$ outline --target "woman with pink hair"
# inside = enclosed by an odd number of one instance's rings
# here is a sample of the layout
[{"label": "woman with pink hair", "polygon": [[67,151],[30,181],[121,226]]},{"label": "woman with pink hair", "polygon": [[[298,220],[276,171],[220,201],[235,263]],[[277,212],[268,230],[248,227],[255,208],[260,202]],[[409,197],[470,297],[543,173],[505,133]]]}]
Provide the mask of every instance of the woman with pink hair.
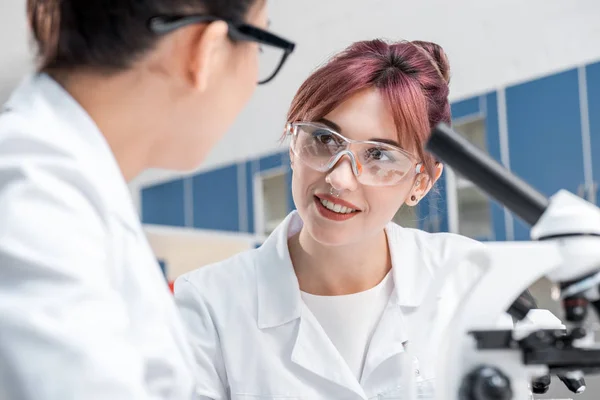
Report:
[{"label": "woman with pink hair", "polygon": [[[449,64],[443,49],[436,44],[422,41],[389,43],[375,40],[354,43],[315,71],[300,87],[289,110],[285,134],[290,138],[290,157],[293,170],[292,191],[296,208],[259,248],[186,274],[175,282],[175,297],[191,334],[199,376],[212,377],[204,382],[203,394],[212,399],[395,399],[403,397],[401,359],[405,344],[411,340],[407,328],[437,270],[458,253],[478,244],[474,240],[448,233],[432,233],[401,227],[391,221],[400,207],[415,207],[431,189],[442,173],[443,166],[423,150],[431,128],[442,121],[451,122],[448,98]],[[420,354],[413,362],[420,399],[433,396],[435,354]]]}]

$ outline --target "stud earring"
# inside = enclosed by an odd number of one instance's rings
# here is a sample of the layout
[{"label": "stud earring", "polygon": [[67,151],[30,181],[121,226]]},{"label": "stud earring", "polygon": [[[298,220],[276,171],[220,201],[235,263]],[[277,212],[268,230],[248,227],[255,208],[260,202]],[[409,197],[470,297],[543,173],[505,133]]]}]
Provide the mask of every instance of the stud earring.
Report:
[{"label": "stud earring", "polygon": [[410,199],[412,200],[410,201],[416,201],[416,196],[414,195],[412,195]]}]

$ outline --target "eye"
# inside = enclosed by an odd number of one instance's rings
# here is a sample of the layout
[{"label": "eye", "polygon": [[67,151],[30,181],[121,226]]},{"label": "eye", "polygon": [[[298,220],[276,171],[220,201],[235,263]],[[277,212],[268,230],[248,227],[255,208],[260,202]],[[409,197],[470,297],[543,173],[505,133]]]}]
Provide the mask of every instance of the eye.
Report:
[{"label": "eye", "polygon": [[334,136],[329,132],[324,130],[315,130],[317,131],[313,132],[313,137],[318,141],[323,144],[329,144],[335,140]]},{"label": "eye", "polygon": [[369,158],[378,161],[395,161],[395,159],[392,155],[391,152],[380,148],[371,148],[367,150],[367,154]]}]

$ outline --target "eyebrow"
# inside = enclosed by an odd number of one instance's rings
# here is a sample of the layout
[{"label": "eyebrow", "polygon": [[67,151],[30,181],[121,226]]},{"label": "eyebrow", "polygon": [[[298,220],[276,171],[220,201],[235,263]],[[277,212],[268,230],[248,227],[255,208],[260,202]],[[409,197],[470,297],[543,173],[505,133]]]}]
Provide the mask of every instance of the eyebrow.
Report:
[{"label": "eyebrow", "polygon": [[325,118],[322,118],[316,121],[325,125],[339,133],[342,133],[342,130],[340,126],[333,122]]},{"label": "eyebrow", "polygon": [[382,143],[394,146],[400,148],[401,148],[400,144],[397,141],[389,139],[379,138],[373,138],[369,140]]},{"label": "eyebrow", "polygon": [[[340,126],[333,122],[325,118],[322,118],[316,121],[325,125],[339,133],[342,133],[342,130]],[[372,138],[368,140],[371,141],[378,142],[394,146],[400,148],[401,148],[400,144],[397,141],[389,139],[379,138]]]}]

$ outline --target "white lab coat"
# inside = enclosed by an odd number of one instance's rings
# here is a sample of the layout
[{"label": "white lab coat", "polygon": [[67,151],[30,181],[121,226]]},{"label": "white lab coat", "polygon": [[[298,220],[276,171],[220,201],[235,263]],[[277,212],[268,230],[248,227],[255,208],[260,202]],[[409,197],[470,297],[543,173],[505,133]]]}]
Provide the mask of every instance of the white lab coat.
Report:
[{"label": "white lab coat", "polygon": [[174,302],[143,232],[126,184],[104,138],[84,110],[49,76],[42,74],[28,79],[16,90],[0,117],[0,399],[54,399],[116,400],[149,399],[192,399],[195,386],[188,341]]},{"label": "white lab coat", "polygon": [[[193,337],[194,354],[203,379],[199,392],[211,399],[308,399],[312,400],[371,399],[403,399],[401,384],[401,360],[405,342],[410,340],[407,329],[436,271],[459,253],[481,244],[465,237],[446,233],[432,234],[418,230],[403,228],[391,222],[386,228],[392,263],[392,273],[395,289],[371,340],[360,383],[354,376],[311,312],[302,302],[298,282],[292,266],[287,246],[288,232],[298,231],[302,223],[297,213],[293,212],[276,229],[259,249],[242,253],[226,261],[203,267],[178,278],[175,284],[175,296],[183,317]],[[422,358],[417,356],[413,363],[420,398],[432,398],[435,354],[423,354]]]}]

